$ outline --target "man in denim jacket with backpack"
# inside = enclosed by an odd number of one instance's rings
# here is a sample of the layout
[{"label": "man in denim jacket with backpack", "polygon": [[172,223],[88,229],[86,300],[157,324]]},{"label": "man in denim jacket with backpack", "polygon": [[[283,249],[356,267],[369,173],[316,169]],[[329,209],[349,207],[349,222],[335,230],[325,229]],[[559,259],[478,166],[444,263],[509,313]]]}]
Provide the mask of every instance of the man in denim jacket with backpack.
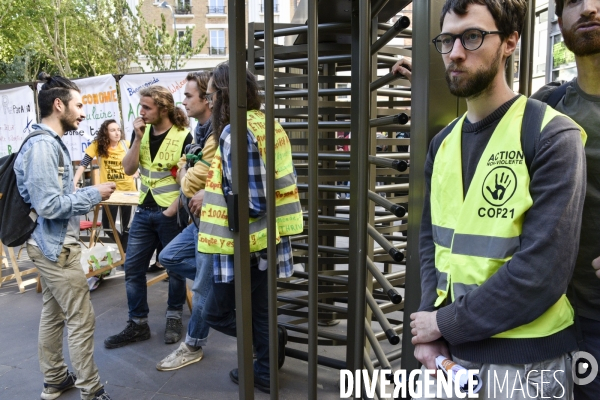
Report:
[{"label": "man in denim jacket with backpack", "polygon": [[[81,399],[110,400],[101,383],[97,367],[93,359],[95,318],[86,279],[80,264],[81,250],[78,242],[79,228],[79,215],[85,214],[101,201],[109,198],[115,188],[115,184],[111,182],[81,189],[72,194],[73,174],[69,152],[61,139],[66,131],[75,130],[85,117],[79,88],[69,80],[58,76],[51,77],[43,73],[39,77],[45,82],[38,96],[39,107],[42,123],[33,126],[34,130],[46,132],[30,139],[24,144],[15,162],[14,170],[20,195],[38,213],[37,225],[27,243],[28,254],[40,273],[43,292],[43,306],[40,321],[38,348],[40,368],[44,376],[44,386],[41,399],[56,399],[66,390],[75,386],[81,389]],[[65,322],[68,330],[68,342],[70,358],[76,373],[69,372],[63,356],[63,329]]]}]

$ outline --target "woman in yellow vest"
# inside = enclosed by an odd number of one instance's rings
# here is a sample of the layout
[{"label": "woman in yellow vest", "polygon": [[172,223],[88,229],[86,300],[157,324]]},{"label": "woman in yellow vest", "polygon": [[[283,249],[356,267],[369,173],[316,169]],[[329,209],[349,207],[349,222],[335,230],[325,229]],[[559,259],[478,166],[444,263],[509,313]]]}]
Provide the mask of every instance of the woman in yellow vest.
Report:
[{"label": "woman in yellow vest", "polygon": [[[137,191],[134,181],[134,177],[126,175],[122,165],[122,161],[129,148],[129,143],[122,139],[121,128],[115,119],[109,119],[104,121],[100,127],[97,135],[90,145],[86,148],[85,155],[78,168],[73,179],[76,187],[85,169],[92,161],[95,156],[98,161],[100,172],[100,182],[115,182],[117,191]],[[131,217],[132,207],[126,206],[110,206],[110,211],[114,219],[117,215],[118,210],[119,212],[122,232],[119,237],[125,250],[127,247],[127,242],[129,222]],[[102,225],[104,229],[109,229],[110,227],[106,213],[102,213]]]}]

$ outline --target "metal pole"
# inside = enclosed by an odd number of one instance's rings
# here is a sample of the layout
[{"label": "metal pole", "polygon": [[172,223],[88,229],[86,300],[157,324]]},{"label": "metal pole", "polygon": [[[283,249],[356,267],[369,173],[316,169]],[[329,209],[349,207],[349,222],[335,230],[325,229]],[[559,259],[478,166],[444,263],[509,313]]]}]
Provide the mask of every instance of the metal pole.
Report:
[{"label": "metal pole", "polygon": [[175,40],[176,51],[175,66],[175,70],[178,70],[178,66],[179,48],[179,40],[178,33],[176,29],[176,21],[175,14],[173,9],[171,5],[166,5],[167,8],[171,11],[173,20],[173,29]]},{"label": "metal pole", "polygon": [[350,247],[349,282],[348,327],[348,341],[346,357],[348,368],[352,371],[363,368],[364,364],[365,340],[365,313],[366,300],[365,296],[366,278],[366,259],[368,250],[366,228],[368,221],[367,210],[369,206],[367,197],[369,164],[368,159],[369,144],[371,91],[370,93],[371,31],[370,27],[371,19],[371,3],[366,0],[353,0],[352,5],[352,106],[352,114],[351,159],[351,190],[350,209],[360,211],[350,214],[350,226],[349,241]]},{"label": "metal pole", "polygon": [[317,399],[317,380],[318,360],[317,356],[318,344],[318,334],[317,330],[318,318],[318,243],[318,198],[319,194],[318,185],[318,155],[319,151],[318,142],[319,131],[318,126],[319,113],[318,106],[318,93],[319,89],[318,80],[318,7],[317,0],[308,0],[308,62],[307,66],[308,78],[308,141],[309,165],[308,176],[309,180],[308,205],[308,232],[309,238],[308,271],[309,275],[308,284],[308,393],[308,399]]},{"label": "metal pole", "polygon": [[[421,295],[420,284],[419,239],[419,230],[425,192],[424,169],[428,146],[431,139],[437,133],[459,113],[463,103],[449,93],[444,76],[444,65],[441,57],[430,43],[431,38],[440,33],[439,16],[445,0],[413,1],[413,71],[412,90],[410,156],[409,194],[408,233],[407,247],[404,319],[404,327],[410,327],[410,314],[416,311],[419,307]],[[407,328],[407,333],[402,336],[402,347],[403,355],[400,366],[410,372],[420,366],[414,355],[414,347],[411,342],[412,336]]]},{"label": "metal pole", "polygon": [[232,145],[232,152],[233,192],[238,198],[239,231],[233,233],[234,239],[234,273],[236,305],[239,389],[239,399],[254,399],[254,379],[252,358],[252,335],[251,276],[248,264],[250,251],[249,250],[248,167],[246,145],[247,141],[246,136],[247,125],[246,120],[246,85],[245,16],[245,2],[240,0],[228,0],[229,12],[228,18],[230,58],[229,65],[230,117]]},{"label": "metal pole", "polygon": [[[277,400],[279,387],[278,364],[278,348],[277,305],[277,263],[276,234],[276,208],[274,196],[267,196],[267,231],[268,245],[267,250],[268,270],[269,334],[270,350],[269,354],[270,376],[270,389],[271,399]],[[274,39],[273,35],[274,25],[274,0],[265,0],[265,9],[264,13],[265,23],[264,27],[265,35],[264,43],[265,59],[265,68],[264,72],[266,146],[267,160],[275,160],[274,82],[274,71],[273,66],[274,58],[273,45]],[[267,193],[275,193],[275,161],[267,162]],[[249,47],[254,45],[254,41],[249,40]]]},{"label": "metal pole", "polygon": [[510,57],[508,57],[505,68],[505,74],[508,86],[509,86],[511,90],[513,90],[514,82],[514,60],[515,56],[513,52]]},{"label": "metal pole", "polygon": [[524,26],[521,39],[521,44],[519,70],[519,93],[528,97],[531,95],[531,91],[533,68],[533,47],[535,20],[535,0],[528,0],[528,4],[527,17]]},{"label": "metal pole", "polygon": [[546,58],[546,63],[545,82],[547,83],[552,81],[553,59],[553,37],[552,33],[553,21],[552,15],[553,17],[555,14],[555,5],[553,1],[548,1],[547,35]]}]

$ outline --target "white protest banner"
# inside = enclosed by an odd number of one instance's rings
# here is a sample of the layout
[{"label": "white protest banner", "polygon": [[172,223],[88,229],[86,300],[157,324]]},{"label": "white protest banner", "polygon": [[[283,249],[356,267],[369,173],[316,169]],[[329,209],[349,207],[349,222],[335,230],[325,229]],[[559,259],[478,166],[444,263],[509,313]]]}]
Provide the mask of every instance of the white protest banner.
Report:
[{"label": "white protest banner", "polygon": [[[133,132],[133,120],[139,116],[139,91],[143,88],[155,85],[163,86],[169,89],[174,98],[175,104],[183,109],[184,89],[187,82],[186,79],[188,72],[184,71],[178,72],[158,72],[141,74],[125,75],[119,80],[119,84],[121,99],[121,107],[124,125],[123,130],[127,140],[130,140]],[[197,123],[197,119],[190,119],[192,133]]]},{"label": "white protest banner", "polygon": [[22,86],[0,91],[0,157],[8,155],[14,152],[18,151],[23,141],[32,130],[31,126],[37,122],[36,112],[35,107],[34,92],[29,86]]},{"label": "white protest banner", "polygon": [[[121,120],[117,92],[116,81],[112,75],[103,75],[99,76],[74,80],[72,81],[80,88],[86,119],[80,123],[77,131],[67,131],[63,137],[63,141],[69,150],[71,157],[73,161],[78,161],[82,159],[86,148],[87,148],[96,135],[98,130],[103,122],[108,119],[114,119],[121,125]],[[38,90],[40,90],[43,83],[38,84]]]}]

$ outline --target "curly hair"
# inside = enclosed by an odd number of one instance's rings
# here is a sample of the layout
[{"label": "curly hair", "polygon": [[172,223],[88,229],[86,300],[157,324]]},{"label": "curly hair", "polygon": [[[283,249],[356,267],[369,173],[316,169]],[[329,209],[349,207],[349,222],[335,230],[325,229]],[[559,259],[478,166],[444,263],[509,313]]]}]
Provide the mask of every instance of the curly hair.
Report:
[{"label": "curly hair", "polygon": [[442,28],[445,17],[447,13],[452,12],[458,15],[466,15],[468,6],[472,4],[476,4],[486,6],[493,18],[503,40],[516,31],[520,36],[523,28],[527,11],[527,0],[447,0],[443,7],[440,18],[440,29]]},{"label": "curly hair", "polygon": [[148,97],[152,98],[156,106],[161,110],[167,110],[169,120],[179,129],[186,129],[189,125],[189,120],[184,110],[176,106],[171,92],[165,87],[157,85],[153,85],[142,89],[139,91],[140,97]]},{"label": "curly hair", "polygon": [[100,127],[97,135],[95,139],[97,143],[97,156],[105,158],[109,156],[108,152],[110,145],[110,139],[108,129],[109,125],[113,123],[117,123],[117,121],[113,119],[108,119],[103,122]]},{"label": "curly hair", "polygon": [[77,85],[68,79],[61,76],[52,76],[42,71],[38,76],[38,80],[44,82],[38,94],[38,105],[40,113],[40,118],[45,118],[51,115],[53,110],[54,99],[59,98],[64,105],[68,107],[68,103],[72,98],[71,89],[80,92],[80,90]]},{"label": "curly hair", "polygon": [[[215,67],[211,75],[213,87],[217,93],[214,96],[212,111],[212,116],[213,132],[220,135],[225,126],[229,124],[230,114],[229,85],[229,66],[228,62],[223,62]],[[258,84],[254,75],[246,68],[246,90],[247,110],[260,110],[262,103],[258,88]]]}]

